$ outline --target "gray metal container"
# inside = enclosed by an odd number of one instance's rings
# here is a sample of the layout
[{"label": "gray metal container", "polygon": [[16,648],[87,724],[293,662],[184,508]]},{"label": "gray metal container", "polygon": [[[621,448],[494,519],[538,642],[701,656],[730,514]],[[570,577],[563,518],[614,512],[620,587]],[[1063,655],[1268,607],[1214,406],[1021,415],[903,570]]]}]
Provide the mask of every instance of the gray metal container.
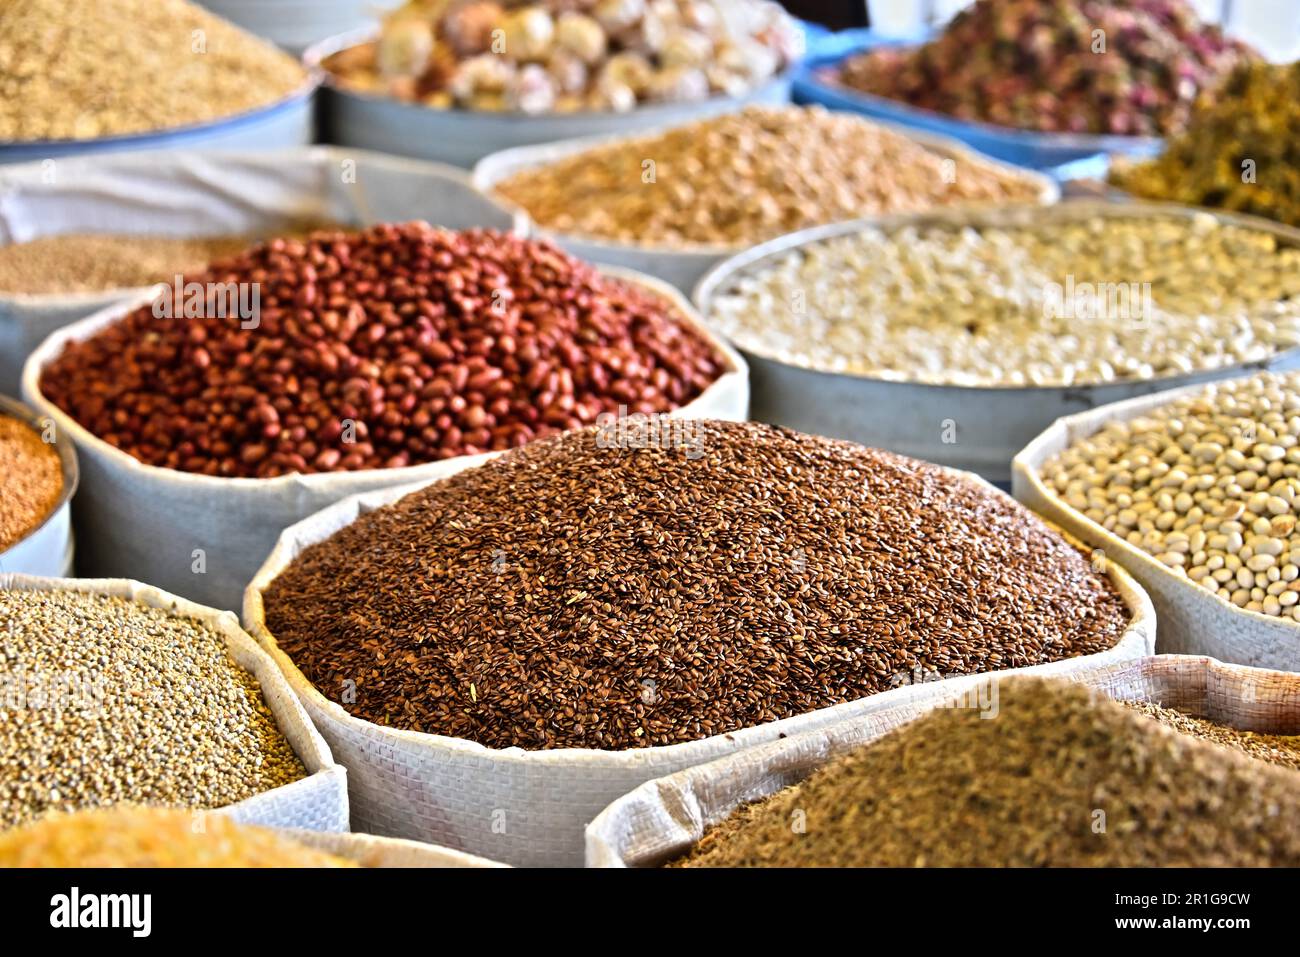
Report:
[{"label": "gray metal container", "polygon": [[[54,443],[62,464],[63,491],[50,513],[41,524],[0,554],[0,574],[15,573],[46,577],[70,577],[73,569],[74,549],[71,513],[71,500],[77,488],[79,477],[78,459],[70,436],[56,431]],[[26,423],[38,432],[43,432],[47,422],[32,409],[16,400],[0,395],[0,414]]]},{"label": "gray metal container", "polygon": [[[578,234],[554,232],[534,223],[534,231],[553,240],[571,254],[592,261],[629,268],[661,279],[689,295],[703,276],[716,266],[751,247],[723,245],[661,246],[621,242]],[[475,187],[498,203],[508,202],[494,193],[496,184],[523,171],[546,166],[566,157],[630,138],[656,135],[681,124],[668,124],[662,127],[641,129],[632,134],[593,136],[553,143],[508,149],[488,156],[475,165],[472,176]],[[954,140],[882,122],[876,124],[908,138],[944,157],[958,161],[975,159],[1035,181],[1038,186],[1037,202],[1044,205],[1055,204],[1060,198],[1060,185],[1045,175],[1004,163],[976,153]]]},{"label": "gray metal container", "polygon": [[626,113],[610,112],[557,113],[541,115],[431,108],[381,95],[352,90],[333,80],[321,64],[327,57],[376,37],[372,29],[337,36],[310,47],[303,56],[308,69],[320,69],[326,76],[321,92],[321,135],[326,142],[445,162],[468,168],[489,154],[509,148],[594,135],[631,134],[656,126],[675,125],[711,115],[735,111],[749,105],[786,103],[789,99],[789,72],[741,97],[716,97],[691,103],[644,106]]},{"label": "gray metal container", "polygon": [[315,140],[315,94],[321,78],[313,72],[302,88],[276,103],[240,114],[208,122],[163,130],[85,140],[21,141],[0,141],[0,164],[43,161],[85,154],[147,150],[181,149],[266,150],[308,145]]},{"label": "gray metal container", "polygon": [[[843,438],[976,473],[1006,488],[1010,484],[1012,458],[1058,418],[1122,400],[1179,387],[1249,374],[1256,371],[1300,368],[1300,348],[1285,350],[1266,360],[1177,375],[1096,385],[1001,387],[937,385],[876,376],[824,372],[792,365],[733,342],[750,364],[752,418],[813,433]],[[1157,203],[1077,201],[1044,208],[1028,207],[947,211],[855,221],[799,231],[755,247],[718,265],[699,281],[693,299],[708,323],[714,296],[728,288],[738,276],[761,270],[767,263],[793,249],[870,228],[891,229],[938,224],[982,228],[1095,216],[1213,215],[1220,222],[1273,233],[1281,244],[1300,247],[1300,230],[1257,218]]]}]

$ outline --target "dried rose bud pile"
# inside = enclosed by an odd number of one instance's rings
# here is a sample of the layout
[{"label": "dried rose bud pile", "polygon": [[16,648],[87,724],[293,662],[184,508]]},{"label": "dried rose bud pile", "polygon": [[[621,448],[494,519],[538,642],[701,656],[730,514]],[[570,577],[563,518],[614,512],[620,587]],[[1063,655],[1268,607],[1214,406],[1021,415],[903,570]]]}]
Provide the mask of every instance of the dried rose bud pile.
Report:
[{"label": "dried rose bud pile", "polygon": [[432,3],[413,0],[387,16],[378,39],[338,53],[325,63],[344,85],[434,107],[536,114],[580,111],[625,112],[641,104],[698,101],[714,96],[739,96],[763,84],[791,63],[802,47],[802,35],[779,4],[757,0],[552,0],[525,3],[476,0]]},{"label": "dried rose bud pile", "polygon": [[851,58],[840,67],[823,71],[826,81],[962,119],[1042,132],[1160,136],[1183,129],[1197,94],[1212,88],[1238,64],[1256,56],[1250,48],[1225,36],[1219,27],[1202,23],[1186,0],[980,0],[956,16],[941,36],[919,47],[877,49]]},{"label": "dried rose bud pile", "polygon": [[577,430],[520,448],[373,511],[301,553],[265,590],[266,626],[279,645],[326,696],[354,687],[344,706],[353,715],[386,726],[463,738],[491,747],[628,749],[693,741],[855,700],[919,679],[1039,664],[1111,649],[1129,626],[1130,613],[1111,582],[1063,537],[1010,498],[965,476],[882,451],[765,425],[664,419]]},{"label": "dried rose bud pile", "polygon": [[[547,433],[592,423],[604,412],[665,412],[693,400],[725,371],[725,360],[670,302],[631,284],[608,278],[548,244],[485,230],[456,233],[414,223],[373,227],[357,233],[324,232],[302,240],[275,240],[218,263],[187,282],[255,284],[261,295],[255,325],[242,315],[158,318],[154,306],[141,307],[84,342],[73,343],[42,371],[41,392],[95,435],[147,464],[209,475],[264,478],[286,474],[403,466],[512,447]],[[187,298],[172,291],[173,314],[181,317]]]}]

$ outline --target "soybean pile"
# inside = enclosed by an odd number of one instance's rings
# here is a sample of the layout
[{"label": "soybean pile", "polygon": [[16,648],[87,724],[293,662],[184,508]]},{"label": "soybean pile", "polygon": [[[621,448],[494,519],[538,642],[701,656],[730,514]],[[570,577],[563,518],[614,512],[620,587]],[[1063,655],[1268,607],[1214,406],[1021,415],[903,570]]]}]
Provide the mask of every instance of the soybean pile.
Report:
[{"label": "soybean pile", "polygon": [[364,516],[298,555],[264,592],[267,629],[312,683],[355,716],[385,726],[466,738],[490,747],[627,749],[692,741],[850,701],[922,678],[1026,666],[1110,649],[1131,619],[1115,586],[1062,536],[1008,497],[967,477],[890,453],[755,423],[629,418],[539,441],[420,490]]},{"label": "soybean pile", "polygon": [[954,866],[1159,866],[1295,866],[1300,863],[1300,776],[1168,729],[1078,684],[1023,678],[998,682],[997,711],[941,707],[880,739],[827,764],[798,785],[740,809],[706,835],[679,864],[683,866]]}]

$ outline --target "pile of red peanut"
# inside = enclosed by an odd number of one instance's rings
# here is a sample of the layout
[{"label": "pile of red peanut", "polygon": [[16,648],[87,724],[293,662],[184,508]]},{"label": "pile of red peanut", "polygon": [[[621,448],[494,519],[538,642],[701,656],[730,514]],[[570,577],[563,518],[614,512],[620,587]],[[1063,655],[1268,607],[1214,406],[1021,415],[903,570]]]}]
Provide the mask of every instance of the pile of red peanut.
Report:
[{"label": "pile of red peanut", "polygon": [[187,284],[256,284],[255,315],[218,315],[216,308],[185,318],[184,288],[167,292],[172,308],[140,307],[85,341],[71,343],[40,377],[41,392],[95,435],[147,464],[213,476],[266,478],[290,473],[393,468],[517,446],[551,432],[593,423],[603,413],[665,412],[691,401],[727,370],[727,361],[667,298],[606,276],[546,243],[486,230],[448,232],[420,222],[268,242],[186,278]]}]

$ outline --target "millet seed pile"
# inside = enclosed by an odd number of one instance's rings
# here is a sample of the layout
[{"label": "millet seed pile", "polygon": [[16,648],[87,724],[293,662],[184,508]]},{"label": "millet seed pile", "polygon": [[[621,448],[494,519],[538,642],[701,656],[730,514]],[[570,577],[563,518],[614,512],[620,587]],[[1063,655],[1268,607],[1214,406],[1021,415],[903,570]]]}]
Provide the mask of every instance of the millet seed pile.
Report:
[{"label": "millet seed pile", "polygon": [[1265,374],[1217,383],[1128,421],[1114,421],[1050,459],[1041,469],[1043,480],[1070,507],[1154,558],[1171,570],[1243,609],[1300,622],[1300,373]]},{"label": "millet seed pile", "polygon": [[941,708],[819,769],[801,783],[739,810],[705,835],[679,866],[802,866],[962,867],[971,866],[1147,867],[1296,866],[1300,863],[1300,775],[1174,732],[1077,684],[1021,678],[999,682],[996,717],[974,708]]},{"label": "millet seed pile", "polygon": [[53,811],[68,811],[126,803],[203,808],[221,807],[304,777],[306,770],[279,729],[255,678],[233,662],[220,635],[198,622],[125,599],[61,591],[0,590],[0,829],[15,826]]},{"label": "millet seed pile", "polygon": [[383,725],[464,738],[492,747],[628,749],[696,740],[854,700],[921,678],[1031,665],[1110,649],[1125,631],[1130,615],[1111,583],[1060,535],[1006,496],[935,466],[859,446],[763,425],[660,419],[569,432],[516,450],[376,510],[298,555],[264,593],[268,631],[319,690],[335,700],[355,682],[356,699],[343,705],[354,715]]},{"label": "millet seed pile", "polygon": [[5,0],[0,25],[0,141],[82,140],[152,131],[212,121],[273,104],[305,85],[306,73],[293,58],[185,0],[97,0],[93,3],[69,3],[65,0]]},{"label": "millet seed pile", "polygon": [[49,515],[64,490],[61,459],[56,448],[45,442],[31,426],[12,417],[0,414],[0,552],[5,551],[40,525]]},{"label": "millet seed pile", "polygon": [[1147,702],[1125,702],[1134,709],[1179,732],[1226,747],[1268,763],[1300,771],[1300,735],[1269,734],[1235,728],[1191,715],[1179,710]]},{"label": "millet seed pile", "polygon": [[507,178],[494,187],[501,196],[525,209],[536,222],[557,232],[661,246],[702,244],[745,245],[821,223],[974,202],[1035,202],[1041,188],[1036,181],[969,156],[951,161],[914,141],[852,114],[828,112],[816,107],[750,107],[742,112],[706,119],[662,133],[598,147]]},{"label": "millet seed pile", "polygon": [[974,386],[1071,386],[1170,376],[1265,359],[1300,344],[1300,249],[1282,246],[1268,232],[1221,225],[1207,214],[1193,218],[1110,215],[1038,220],[1002,227],[908,226],[890,231],[871,229],[806,245],[776,256],[719,291],[710,309],[710,323],[743,349],[804,368],[934,384]]},{"label": "millet seed pile", "polygon": [[159,868],[300,867],[355,867],[350,861],[306,847],[268,829],[238,824],[218,814],[204,814],[199,822],[194,811],[124,806],[110,809],[52,815],[0,834],[0,867],[32,868],[93,867]]}]

